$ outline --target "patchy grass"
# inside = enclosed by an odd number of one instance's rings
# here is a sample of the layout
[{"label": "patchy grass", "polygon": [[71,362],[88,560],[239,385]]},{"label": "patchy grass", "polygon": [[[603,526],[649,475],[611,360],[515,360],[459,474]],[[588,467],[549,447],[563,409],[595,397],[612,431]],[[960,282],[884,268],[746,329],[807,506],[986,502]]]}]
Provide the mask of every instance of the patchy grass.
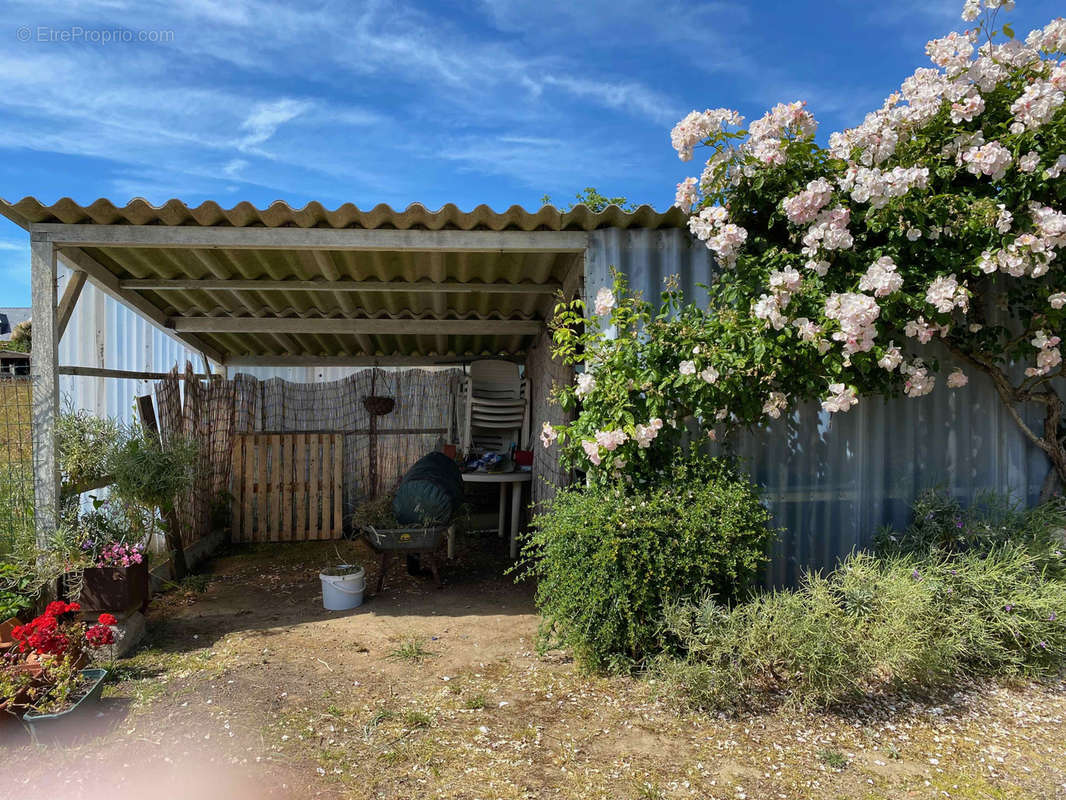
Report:
[{"label": "patchy grass", "polygon": [[422,711],[417,711],[411,710],[404,713],[403,718],[403,722],[407,727],[416,729],[423,728],[427,728],[431,727],[433,720],[432,716]]},{"label": "patchy grass", "polygon": [[188,575],[182,580],[180,585],[183,590],[201,594],[206,592],[210,583],[210,576],[203,574],[198,574],[194,573]]},{"label": "patchy grass", "polygon": [[389,652],[389,658],[396,661],[402,661],[415,664],[422,664],[428,659],[435,657],[438,654],[426,648],[424,639],[417,637],[411,637],[403,639],[399,646]]},{"label": "patchy grass", "polygon": [[485,708],[486,702],[484,694],[479,693],[470,696],[464,700],[463,707],[468,710],[480,710]]},{"label": "patchy grass", "polygon": [[[538,657],[533,642],[538,620],[508,581],[494,576],[463,579],[463,561],[450,569],[454,583],[442,591],[413,578],[348,615],[324,612],[316,588],[318,566],[335,558],[331,543],[311,544],[301,553],[291,544],[277,548],[289,561],[273,564],[267,548],[217,561],[206,592],[190,597],[174,591],[152,603],[150,645],[118,663],[106,702],[130,701],[132,707],[110,733],[76,748],[50,752],[49,771],[37,769],[41,752],[28,747],[4,750],[9,772],[28,777],[25,796],[60,796],[99,777],[98,796],[126,800],[120,780],[142,773],[159,786],[170,759],[181,776],[207,775],[218,784],[217,769],[260,783],[240,796],[403,799],[540,798],[559,800],[724,800],[812,797],[870,800],[887,797],[1034,800],[1066,795],[1066,682],[963,685],[935,698],[880,697],[843,711],[817,712],[772,707],[754,713],[714,716],[676,709],[650,680],[584,675],[565,656]],[[139,770],[120,770],[124,763],[139,763]]]},{"label": "patchy grass", "polygon": [[837,750],[831,749],[824,749],[818,752],[818,759],[828,767],[839,771],[845,769],[849,763],[848,759],[844,754]]}]

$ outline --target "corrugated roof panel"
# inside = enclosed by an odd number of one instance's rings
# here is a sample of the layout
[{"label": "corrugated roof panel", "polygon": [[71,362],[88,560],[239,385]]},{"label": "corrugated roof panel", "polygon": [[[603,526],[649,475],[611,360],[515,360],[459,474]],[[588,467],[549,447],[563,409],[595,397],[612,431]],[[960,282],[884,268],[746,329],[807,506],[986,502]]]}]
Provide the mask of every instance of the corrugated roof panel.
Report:
[{"label": "corrugated roof panel", "polygon": [[0,199],[0,212],[24,228],[33,223],[193,226],[396,229],[520,230],[588,231],[604,228],[661,228],[684,227],[688,217],[674,207],[662,213],[645,204],[629,213],[614,205],[597,212],[581,204],[565,212],[547,205],[533,212],[515,205],[500,213],[483,204],[466,213],[450,203],[433,212],[416,202],[401,211],[382,203],[365,212],[349,202],[331,211],[315,201],[297,210],[279,200],[262,210],[245,201],[227,210],[212,201],[192,208],[176,198],[156,207],[139,197],[120,207],[103,197],[85,207],[66,197],[48,206],[32,196],[15,202]]},{"label": "corrugated roof panel", "polygon": [[[559,252],[338,251],[308,249],[85,246],[82,252],[121,281],[153,281],[168,285],[117,286],[131,302],[150,305],[146,312],[162,319],[288,319],[545,321],[550,315],[555,291],[582,262],[580,253],[565,249]],[[401,211],[382,204],[364,212],[349,203],[331,211],[316,202],[297,210],[279,201],[261,210],[245,202],[226,210],[211,202],[192,208],[175,199],[157,207],[137,198],[121,208],[102,198],[84,207],[67,198],[48,206],[30,196],[14,203],[0,200],[0,212],[22,225],[53,223],[84,225],[267,227],[552,232],[615,229],[655,229],[676,234],[686,219],[676,208],[662,214],[645,205],[630,213],[614,206],[597,212],[580,205],[566,212],[547,206],[533,212],[514,206],[501,213],[481,205],[467,213],[450,204],[434,212],[416,203]],[[223,358],[258,356],[457,356],[523,353],[531,343],[529,325],[486,333],[443,334],[423,326],[399,333],[269,332],[248,323],[249,330],[186,333],[177,335]],[[194,283],[201,280],[299,282],[314,281],[317,285],[202,286]],[[201,328],[220,328],[219,324],[190,323]],[[465,284],[443,290],[434,283]],[[362,282],[387,283],[375,287]]]}]

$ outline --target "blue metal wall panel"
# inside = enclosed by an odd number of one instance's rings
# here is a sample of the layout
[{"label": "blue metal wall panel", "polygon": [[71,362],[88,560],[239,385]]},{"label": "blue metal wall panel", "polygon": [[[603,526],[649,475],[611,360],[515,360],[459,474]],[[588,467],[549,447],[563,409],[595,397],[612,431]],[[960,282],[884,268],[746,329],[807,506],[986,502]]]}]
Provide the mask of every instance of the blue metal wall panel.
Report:
[{"label": "blue metal wall panel", "polygon": [[[969,369],[970,385],[957,391],[945,388],[945,369],[931,395],[917,399],[864,398],[848,413],[828,415],[815,403],[802,407],[789,417],[742,434],[736,450],[755,479],[765,490],[765,497],[784,533],[774,550],[767,581],[780,586],[794,583],[805,569],[826,569],[853,549],[867,546],[880,525],[905,526],[912,501],[922,489],[942,485],[966,502],[983,489],[1009,492],[1019,499],[1034,503],[1048,470],[1047,458],[1028,442],[1002,406],[989,380]],[[687,296],[699,301],[706,297],[697,284],[709,284],[714,266],[708,250],[684,231],[603,230],[592,232],[586,268],[586,296],[592,298],[601,286],[610,285],[610,266],[625,272],[633,289],[643,291],[646,298],[656,301],[667,275],[678,274]]]},{"label": "blue metal wall panel", "polygon": [[[177,364],[182,370],[187,359],[201,372],[203,368],[202,357],[88,282],[84,288],[59,346],[59,364],[136,371],[167,371]],[[99,416],[109,416],[129,424],[134,418],[134,396],[151,393],[152,381],[60,376],[60,390],[64,407],[87,410]],[[70,274],[61,262],[59,271],[61,292]]]}]

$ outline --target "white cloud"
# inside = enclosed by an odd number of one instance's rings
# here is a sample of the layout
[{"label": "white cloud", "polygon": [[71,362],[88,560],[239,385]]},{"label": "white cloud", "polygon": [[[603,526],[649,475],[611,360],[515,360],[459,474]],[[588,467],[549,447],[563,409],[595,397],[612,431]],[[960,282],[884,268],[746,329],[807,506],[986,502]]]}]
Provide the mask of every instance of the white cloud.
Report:
[{"label": "white cloud", "polygon": [[237,144],[239,150],[251,149],[269,140],[280,126],[306,113],[313,106],[310,102],[288,98],[284,98],[270,102],[257,104],[239,127],[247,133]]},{"label": "white cloud", "polygon": [[241,173],[249,166],[249,162],[245,159],[237,158],[230,161],[223,165],[222,170],[223,174],[230,178],[239,178]]},{"label": "white cloud", "polygon": [[640,162],[637,155],[614,146],[592,141],[575,141],[561,138],[532,136],[512,133],[503,135],[460,137],[443,142],[436,152],[440,159],[457,163],[463,171],[491,175],[506,176],[540,192],[555,186],[584,186],[630,175]]},{"label": "white cloud", "polygon": [[[159,46],[74,47],[0,40],[0,70],[9,89],[0,95],[0,149],[49,152],[104,161],[93,188],[111,190],[117,202],[139,194],[157,203],[174,195],[198,198],[261,186],[283,196],[396,201],[430,194],[425,169],[471,171],[508,177],[540,190],[594,182],[600,174],[616,176],[648,166],[623,144],[605,148],[602,135],[620,114],[663,134],[682,108],[673,96],[610,60],[590,71],[588,55],[572,42],[544,45],[466,24],[462,13],[430,15],[404,2],[328,3],[309,6],[262,0],[167,2],[160,0],[71,0],[12,1],[8,15],[31,23],[78,24],[174,31],[173,41]],[[609,26],[612,18],[587,14],[583,25]],[[624,11],[637,26],[632,4],[626,2]],[[537,132],[537,137],[515,137],[512,131]]]},{"label": "white cloud", "polygon": [[626,111],[663,123],[671,123],[679,117],[678,106],[663,95],[638,84],[627,82],[608,82],[579,78],[549,76],[543,79],[543,84],[559,88],[579,98],[596,100],[599,105],[609,108]]}]

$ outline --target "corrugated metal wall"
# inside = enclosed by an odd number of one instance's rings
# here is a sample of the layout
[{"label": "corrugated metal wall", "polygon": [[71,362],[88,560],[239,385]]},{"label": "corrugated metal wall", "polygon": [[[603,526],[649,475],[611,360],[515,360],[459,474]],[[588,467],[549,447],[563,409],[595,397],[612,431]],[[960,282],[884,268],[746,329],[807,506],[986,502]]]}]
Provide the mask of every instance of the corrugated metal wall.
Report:
[{"label": "corrugated metal wall", "polygon": [[[917,400],[864,398],[852,412],[827,417],[813,404],[785,419],[741,437],[738,448],[786,532],[776,550],[770,577],[777,583],[790,583],[804,567],[826,567],[854,547],[866,545],[880,524],[904,525],[909,505],[920,489],[941,483],[966,500],[982,489],[1009,491],[1032,502],[1047,472],[1046,458],[1027,443],[1001,406],[987,380],[972,374],[969,387],[953,392],[940,385],[931,395]],[[135,370],[165,371],[188,360],[202,370],[201,357],[118,303],[87,284],[60,347],[60,364]],[[698,284],[710,283],[713,266],[709,251],[682,230],[603,229],[592,232],[585,273],[587,297],[609,284],[611,267],[624,271],[633,287],[655,301],[667,276],[676,275],[686,296],[698,301],[706,298]],[[134,396],[152,391],[148,381],[64,377],[60,381],[66,403],[129,422]],[[261,380],[277,377],[290,381],[316,383],[337,380],[353,373],[355,368],[242,368]]]},{"label": "corrugated metal wall", "polygon": [[[880,525],[906,525],[910,504],[921,489],[942,484],[965,501],[981,490],[1009,491],[1020,499],[1035,502],[1049,465],[1045,457],[1028,443],[1006,412],[988,380],[970,370],[970,385],[955,392],[944,387],[943,373],[934,392],[921,399],[864,398],[849,413],[828,415],[815,402],[796,411],[792,416],[743,435],[738,443],[739,454],[758,483],[765,487],[765,497],[784,533],[776,548],[767,580],[772,584],[793,584],[804,569],[831,567],[839,557],[868,544]],[[626,273],[632,286],[654,302],[661,291],[663,278],[677,272],[687,297],[706,297],[694,285],[709,282],[713,264],[708,250],[683,231],[629,231],[607,230],[594,232],[586,272],[586,295],[591,298],[600,286],[609,285],[612,265]]]},{"label": "corrugated metal wall", "polygon": [[[168,371],[176,364],[183,370],[186,361],[190,361],[197,372],[204,372],[203,356],[184,345],[97,288],[90,282],[85,285],[59,347],[59,364],[136,371]],[[133,398],[154,391],[154,381],[60,376],[60,389],[64,406],[87,410],[97,415],[114,417],[128,424],[134,419]],[[343,367],[281,367],[259,368],[248,367],[232,371],[250,374],[259,379],[281,378],[290,382],[317,383],[335,381],[353,374],[359,368]],[[59,261],[59,291],[61,295],[70,273]]]},{"label": "corrugated metal wall", "polygon": [[[199,372],[203,371],[202,357],[92,285],[86,283],[59,347],[59,365],[81,366],[138,371],[167,371],[177,363],[183,368],[186,360],[190,360]],[[96,415],[113,417],[127,423],[134,419],[133,403],[135,396],[153,392],[151,381],[60,376],[60,388],[63,405],[90,411]],[[61,295],[70,272],[60,263],[59,273],[60,279],[59,290]]]}]

